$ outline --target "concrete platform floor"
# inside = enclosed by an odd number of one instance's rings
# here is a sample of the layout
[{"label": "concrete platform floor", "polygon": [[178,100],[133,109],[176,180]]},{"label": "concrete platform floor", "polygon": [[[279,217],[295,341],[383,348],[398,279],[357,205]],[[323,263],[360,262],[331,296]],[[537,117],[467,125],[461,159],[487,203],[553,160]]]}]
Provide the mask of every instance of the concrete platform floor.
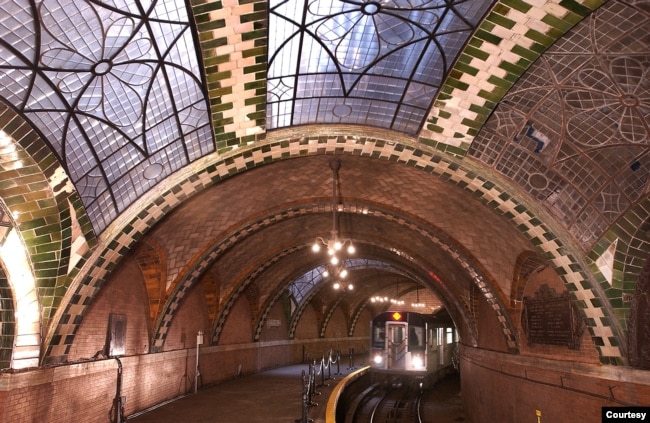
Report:
[{"label": "concrete platform floor", "polygon": [[[256,423],[282,422],[293,423],[302,418],[302,372],[309,373],[309,367],[306,363],[271,370],[227,381],[209,388],[200,390],[195,394],[191,394],[146,412],[127,417],[127,423],[178,423],[182,422],[201,423],[233,423],[237,422]],[[314,395],[311,400],[319,405],[308,407],[307,416],[316,423],[325,423],[325,410],[329,393],[336,383],[351,371],[340,369],[341,375],[332,374],[336,369],[329,370],[325,370],[325,382],[330,386],[321,386],[321,375],[316,376],[316,390],[322,395]],[[329,373],[334,380],[326,380]]]}]

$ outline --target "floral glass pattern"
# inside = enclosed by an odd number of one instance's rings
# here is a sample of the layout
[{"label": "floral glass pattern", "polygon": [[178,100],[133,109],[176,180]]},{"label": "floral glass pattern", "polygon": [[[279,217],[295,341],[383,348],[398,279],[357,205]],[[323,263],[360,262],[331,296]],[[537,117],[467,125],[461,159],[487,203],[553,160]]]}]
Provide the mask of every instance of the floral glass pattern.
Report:
[{"label": "floral glass pattern", "polygon": [[[606,4],[576,26],[561,40],[554,44],[510,90],[471,145],[468,155],[493,168],[516,183],[544,206],[586,250],[592,249],[607,230],[633,205],[647,196],[650,191],[650,100],[650,67],[647,11],[640,5],[614,1]],[[620,28],[625,31],[612,32],[610,28]]]},{"label": "floral glass pattern", "polygon": [[166,176],[204,155],[214,151],[207,101],[186,4],[182,2],[158,1],[95,1],[49,0],[38,1],[14,0],[0,5],[3,17],[0,22],[0,97],[24,114],[50,145],[66,168],[98,233],[104,230],[116,216]]},{"label": "floral glass pattern", "polygon": [[395,130],[413,135],[419,131],[435,96],[461,49],[492,2],[457,0],[274,0],[270,7],[269,63],[267,86],[267,126],[271,129],[304,124],[331,123],[370,125]]}]

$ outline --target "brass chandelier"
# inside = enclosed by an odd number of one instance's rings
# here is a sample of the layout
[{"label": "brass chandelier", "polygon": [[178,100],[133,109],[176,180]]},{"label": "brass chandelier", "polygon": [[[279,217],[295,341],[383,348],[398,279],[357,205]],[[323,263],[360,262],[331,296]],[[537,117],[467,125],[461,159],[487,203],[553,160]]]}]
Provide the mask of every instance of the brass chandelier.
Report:
[{"label": "brass chandelier", "polygon": [[326,240],[321,237],[317,237],[312,247],[313,252],[319,252],[323,246],[326,247],[329,258],[323,277],[333,280],[333,288],[338,290],[344,287],[348,290],[354,290],[354,285],[350,282],[345,281],[348,275],[348,271],[346,268],[346,257],[355,254],[355,248],[350,238],[341,238],[339,233],[338,216],[339,205],[338,196],[338,172],[341,166],[340,159],[332,158],[329,162],[329,166],[332,171],[333,176],[332,193],[332,229],[330,234],[330,238]]}]

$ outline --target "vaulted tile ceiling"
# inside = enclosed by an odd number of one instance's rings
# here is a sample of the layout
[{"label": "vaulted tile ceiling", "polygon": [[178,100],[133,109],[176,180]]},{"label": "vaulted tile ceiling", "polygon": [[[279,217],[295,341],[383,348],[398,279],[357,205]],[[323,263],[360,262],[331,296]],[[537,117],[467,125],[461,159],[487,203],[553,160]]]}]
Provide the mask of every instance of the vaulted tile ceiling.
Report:
[{"label": "vaulted tile ceiling", "polygon": [[[191,196],[237,175],[283,159],[322,154],[365,156],[422,169],[471,193],[481,203],[506,216],[555,267],[583,309],[604,362],[620,360],[629,301],[648,253],[648,216],[650,208],[650,9],[647,2],[597,1],[435,1],[431,0],[331,1],[135,1],[13,0],[0,3],[0,156],[3,175],[0,184],[0,241],[12,226],[20,232],[35,270],[35,284],[44,324],[48,326],[47,354],[55,360],[65,356],[78,319],[110,273],[112,264],[158,223]],[[40,246],[46,237],[51,250],[61,250],[64,257],[45,257]],[[364,174],[382,184],[382,166]],[[391,259],[374,257],[366,268],[381,267]],[[290,275],[295,281],[316,267],[316,263]],[[159,314],[159,337],[164,337],[165,313]],[[449,226],[474,224],[449,216]],[[433,239],[443,249],[454,243]],[[213,257],[195,271],[203,271],[214,261]],[[499,294],[478,284],[487,296]],[[313,176],[330,174],[323,166]]]}]

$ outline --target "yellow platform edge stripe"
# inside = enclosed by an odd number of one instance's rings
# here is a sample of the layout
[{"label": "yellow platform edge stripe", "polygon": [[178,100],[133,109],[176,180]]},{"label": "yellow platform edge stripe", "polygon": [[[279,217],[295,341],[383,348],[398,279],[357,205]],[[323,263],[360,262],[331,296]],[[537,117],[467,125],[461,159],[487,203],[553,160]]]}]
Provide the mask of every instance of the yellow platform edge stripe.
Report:
[{"label": "yellow platform edge stripe", "polygon": [[370,365],[362,368],[351,373],[341,380],[334,388],[329,398],[326,409],[325,420],[326,423],[336,423],[336,410],[339,398],[341,394],[347,385],[353,381],[357,379],[364,374],[370,369]]}]

